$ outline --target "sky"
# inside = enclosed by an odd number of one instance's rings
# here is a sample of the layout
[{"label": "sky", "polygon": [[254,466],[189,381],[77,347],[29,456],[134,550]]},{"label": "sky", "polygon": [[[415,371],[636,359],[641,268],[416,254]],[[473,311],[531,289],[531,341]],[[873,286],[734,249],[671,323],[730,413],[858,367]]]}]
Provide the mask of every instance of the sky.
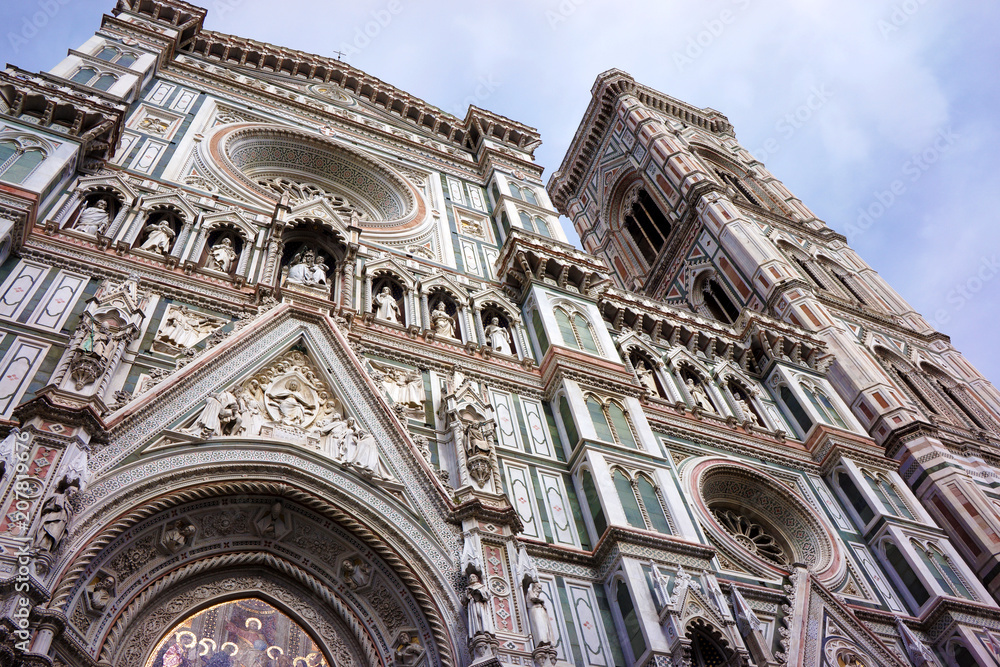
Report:
[{"label": "sky", "polygon": [[[418,2],[414,0],[204,0],[207,28],[328,56],[341,52],[348,63],[462,118],[470,102],[539,129],[544,143],[535,153],[547,179],[559,165],[585,111],[596,75],[613,67],[627,71],[639,82],[696,106],[717,109],[735,125],[737,138],[830,227],[846,235],[852,246],[991,380],[1000,382],[1000,357],[994,347],[1000,315],[1000,150],[1000,77],[995,76],[1000,60],[1000,3],[983,0],[744,0],[677,1],[531,0]],[[100,15],[113,9],[114,0],[1,0],[0,60],[28,70],[48,69],[100,27]]]}]

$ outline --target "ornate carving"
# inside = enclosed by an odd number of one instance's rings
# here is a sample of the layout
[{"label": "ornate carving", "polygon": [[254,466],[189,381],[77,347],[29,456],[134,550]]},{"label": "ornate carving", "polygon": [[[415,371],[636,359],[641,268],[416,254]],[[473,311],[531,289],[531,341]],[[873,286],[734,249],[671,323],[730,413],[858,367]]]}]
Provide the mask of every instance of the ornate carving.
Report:
[{"label": "ornate carving", "polygon": [[732,510],[726,509],[715,509],[712,513],[718,521],[733,537],[743,548],[754,554],[783,566],[788,566],[788,559],[783,548],[767,531],[763,526]]}]

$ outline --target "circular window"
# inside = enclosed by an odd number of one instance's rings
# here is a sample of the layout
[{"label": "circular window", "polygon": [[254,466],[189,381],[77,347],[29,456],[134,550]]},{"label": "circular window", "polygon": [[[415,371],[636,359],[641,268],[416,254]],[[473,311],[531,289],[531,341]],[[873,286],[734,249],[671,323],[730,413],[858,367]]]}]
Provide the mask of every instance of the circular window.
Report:
[{"label": "circular window", "polygon": [[367,229],[397,229],[409,227],[423,219],[426,209],[418,192],[401,177],[380,161],[353,148],[319,134],[290,128],[253,123],[228,126],[222,129],[198,150],[205,167],[236,191],[269,207],[287,195],[292,206],[322,198],[343,220]]},{"label": "circular window", "polygon": [[748,466],[717,459],[704,459],[691,464],[690,482],[707,530],[719,544],[727,544],[769,566],[789,569],[798,562],[815,572],[827,571],[836,563],[841,563],[832,534],[816,515],[817,511],[801,500],[795,492],[779,481]]}]

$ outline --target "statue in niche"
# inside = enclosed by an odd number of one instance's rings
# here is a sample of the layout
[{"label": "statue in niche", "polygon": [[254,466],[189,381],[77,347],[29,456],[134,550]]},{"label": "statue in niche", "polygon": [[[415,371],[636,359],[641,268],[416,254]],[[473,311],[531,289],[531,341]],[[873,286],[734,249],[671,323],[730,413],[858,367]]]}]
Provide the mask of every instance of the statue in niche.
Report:
[{"label": "statue in niche", "polygon": [[320,253],[316,253],[310,247],[295,254],[290,262],[287,277],[287,282],[309,286],[327,285],[327,273],[330,269],[325,263],[325,257]]},{"label": "statue in niche", "polygon": [[103,230],[107,224],[109,219],[109,215],[107,207],[107,202],[103,199],[99,199],[91,206],[87,206],[82,209],[74,225],[74,229],[79,232],[90,235],[95,235]]},{"label": "statue in niche", "polygon": [[14,425],[10,430],[5,438],[0,443],[0,481],[6,478],[8,471],[14,471],[18,462],[19,442],[22,442],[18,437],[20,429]]},{"label": "statue in niche", "polygon": [[221,241],[210,248],[209,255],[212,263],[212,267],[224,273],[230,273],[234,262],[238,256],[233,247],[232,241],[229,237],[225,237]]},{"label": "statue in niche", "polygon": [[176,234],[170,225],[165,219],[160,221],[146,226],[145,231],[146,237],[144,242],[140,245],[140,249],[162,254],[167,254],[170,250],[174,238]]},{"label": "statue in niche", "polygon": [[759,419],[755,412],[751,408],[749,404],[742,398],[737,396],[735,401],[746,420],[753,426],[760,426]]},{"label": "statue in niche", "polygon": [[284,510],[282,503],[276,501],[271,506],[268,511],[259,518],[256,523],[259,533],[263,537],[273,539],[279,539],[288,533],[290,529],[290,522]]},{"label": "statue in niche", "polygon": [[480,455],[489,455],[491,451],[490,445],[483,432],[483,422],[472,419],[465,419],[463,430],[466,452],[469,457]]},{"label": "statue in niche", "polygon": [[280,388],[276,382],[266,393],[270,413],[282,424],[301,427],[310,423],[316,417],[319,406],[313,392],[301,384],[299,380],[293,377],[289,379]]},{"label": "statue in niche", "polygon": [[490,322],[485,328],[485,333],[489,344],[494,352],[510,355],[512,355],[510,334],[506,328],[500,325],[498,317],[493,317]]},{"label": "statue in niche", "polygon": [[35,530],[32,547],[41,552],[55,553],[59,547],[65,535],[71,515],[69,504],[69,496],[79,490],[78,482],[64,477],[58,482],[54,491],[50,494],[41,507],[39,522]]},{"label": "statue in niche", "polygon": [[193,425],[188,429],[189,433],[205,438],[222,435],[232,435],[240,432],[242,421],[239,401],[233,393],[228,391],[221,391],[208,396],[204,407]]},{"label": "statue in niche", "polygon": [[535,648],[539,648],[552,646],[554,642],[554,634],[549,613],[546,606],[542,585],[537,582],[532,582],[528,588],[527,597],[529,604],[528,610],[531,633]]},{"label": "statue in niche", "polygon": [[376,312],[376,318],[398,324],[400,323],[400,313],[398,304],[389,286],[384,286],[375,299],[377,305]]},{"label": "statue in niche", "polygon": [[716,412],[703,386],[700,383],[696,383],[690,378],[686,380],[686,386],[696,407],[700,407],[703,411],[712,413]]},{"label": "statue in niche", "polygon": [[187,546],[190,540],[194,535],[196,531],[196,527],[191,523],[185,519],[179,519],[172,522],[165,527],[162,543],[169,553],[176,554]]},{"label": "statue in niche", "polygon": [[635,367],[636,374],[641,384],[646,388],[654,395],[659,395],[653,371],[647,366],[644,360],[639,359]]},{"label": "statue in niche", "polygon": [[367,433],[361,432],[357,435],[355,451],[351,459],[351,465],[356,468],[364,476],[369,478],[379,473],[379,455],[376,440],[374,436]]},{"label": "statue in niche", "polygon": [[98,579],[93,585],[89,592],[89,605],[92,610],[98,612],[103,612],[114,598],[115,594],[115,580],[113,576],[108,575]]},{"label": "statue in niche", "polygon": [[87,330],[80,345],[80,349],[84,352],[103,359],[107,357],[110,351],[113,338],[109,327],[106,322],[99,322],[87,321]]},{"label": "statue in niche", "polygon": [[439,300],[431,314],[431,327],[437,336],[441,336],[453,339],[456,339],[455,330],[455,320],[448,314],[443,301]]},{"label": "statue in niche", "polygon": [[469,572],[468,577],[468,583],[464,592],[463,600],[467,607],[467,626],[469,638],[473,639],[478,635],[482,634],[495,635],[495,627],[490,606],[490,594],[486,586],[481,580],[479,575],[475,572]]}]

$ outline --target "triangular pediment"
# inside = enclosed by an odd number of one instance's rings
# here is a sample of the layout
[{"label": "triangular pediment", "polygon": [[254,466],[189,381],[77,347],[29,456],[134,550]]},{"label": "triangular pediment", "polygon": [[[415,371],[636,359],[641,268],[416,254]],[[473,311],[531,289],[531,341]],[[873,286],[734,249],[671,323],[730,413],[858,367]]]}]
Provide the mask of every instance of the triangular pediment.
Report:
[{"label": "triangular pediment", "polygon": [[[227,461],[234,467],[268,459],[289,468],[289,474],[310,473],[336,485],[362,488],[382,499],[394,496],[442,536],[452,532],[445,520],[446,506],[444,489],[332,319],[283,303],[200,354],[109,417],[107,443],[91,456],[91,467],[100,479],[111,480],[119,470],[163,458],[188,461],[208,456],[212,462]],[[342,428],[350,417],[355,437],[346,439],[345,450],[340,452]],[[233,411],[247,426],[237,423]],[[375,452],[365,459],[361,451]]]},{"label": "triangular pediment", "polygon": [[440,273],[420,281],[420,288],[423,293],[427,294],[436,288],[445,290],[456,297],[460,297],[464,300],[466,292],[463,286],[450,276],[442,273]]},{"label": "triangular pediment", "polygon": [[502,292],[494,287],[489,287],[472,295],[471,300],[473,307],[481,307],[492,304],[504,311],[510,320],[516,322],[520,322],[520,316],[516,308],[510,304],[509,299],[504,296]]},{"label": "triangular pediment", "polygon": [[198,212],[183,194],[179,194],[171,192],[154,195],[144,197],[142,207],[146,211],[161,206],[171,206],[176,208],[182,212],[188,222],[193,222],[197,216]]},{"label": "triangular pediment", "polygon": [[133,202],[136,198],[138,194],[127,181],[117,174],[112,175],[104,174],[99,175],[80,177],[78,189],[84,192],[99,188],[107,188],[118,191],[121,194],[126,197],[129,203]]},{"label": "triangular pediment", "polygon": [[410,272],[410,270],[398,261],[391,255],[387,254],[379,258],[366,262],[364,269],[365,275],[373,277],[380,272],[386,272],[390,273],[400,280],[406,289],[411,289],[415,286],[416,282]]}]

